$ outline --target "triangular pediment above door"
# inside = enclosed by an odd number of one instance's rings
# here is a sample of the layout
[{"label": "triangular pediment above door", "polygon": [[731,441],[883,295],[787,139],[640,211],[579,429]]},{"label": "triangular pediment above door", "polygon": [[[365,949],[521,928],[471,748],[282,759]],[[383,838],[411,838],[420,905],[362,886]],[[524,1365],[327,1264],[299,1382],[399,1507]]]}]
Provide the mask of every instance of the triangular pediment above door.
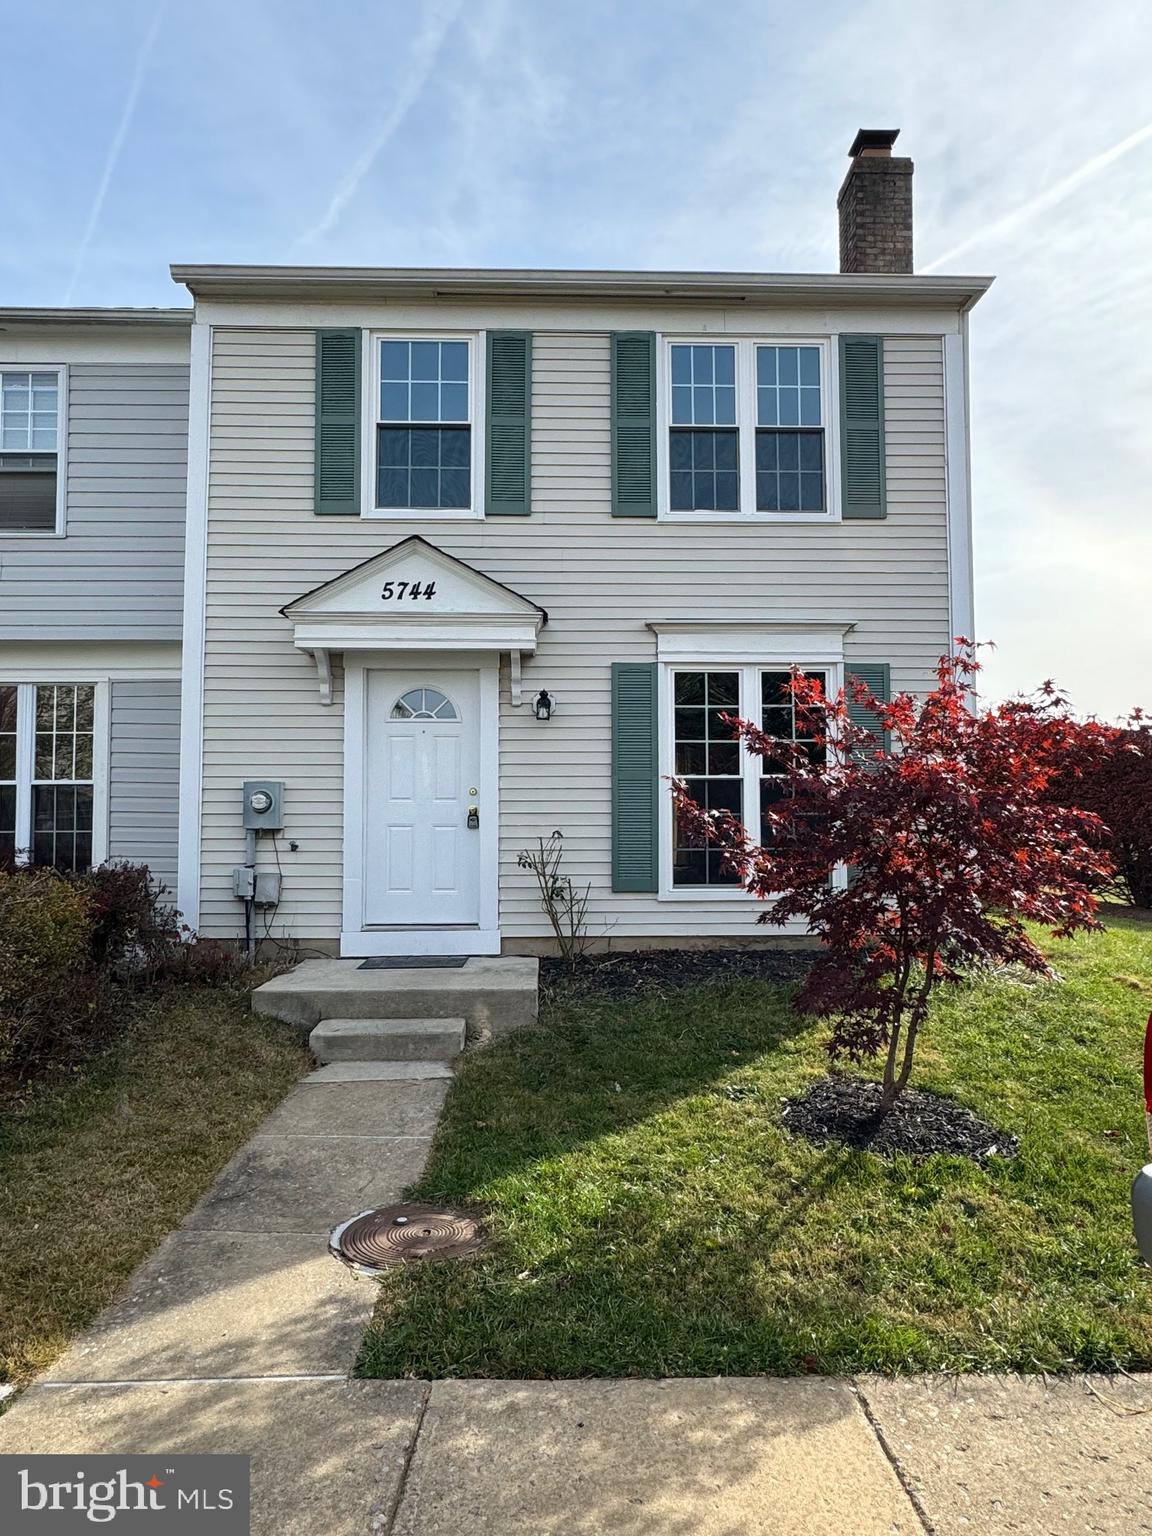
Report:
[{"label": "triangular pediment above door", "polygon": [[506,652],[512,655],[516,679],[520,655],[535,652],[538,632],[548,619],[544,608],[419,536],[413,536],[299,596],[280,611],[293,625],[293,645],[313,655],[320,677],[322,702],[332,703],[330,654],[343,652],[424,650]]},{"label": "triangular pediment above door", "polygon": [[280,611],[289,619],[347,617],[402,619],[407,616],[423,621],[434,617],[499,616],[529,620],[538,628],[548,619],[544,610],[527,598],[416,534],[291,601]]}]

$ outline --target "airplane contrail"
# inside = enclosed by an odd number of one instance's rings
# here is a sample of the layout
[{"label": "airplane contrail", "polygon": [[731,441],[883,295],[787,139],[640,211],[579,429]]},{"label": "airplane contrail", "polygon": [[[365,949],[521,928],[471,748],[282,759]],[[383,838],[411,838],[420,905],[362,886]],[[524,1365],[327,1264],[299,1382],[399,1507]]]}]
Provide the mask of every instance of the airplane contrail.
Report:
[{"label": "airplane contrail", "polygon": [[99,221],[114,172],[131,124],[146,69],[168,7],[168,0],[160,0],[141,45],[119,121],[113,137],[85,228],[78,247],[71,275],[64,293],[63,304],[70,304],[92,240]]},{"label": "airplane contrail", "polygon": [[958,244],[920,269],[921,273],[929,273],[940,268],[974,246],[996,237],[1016,227],[1056,203],[1130,151],[1152,138],[1152,123],[1149,123],[1094,157],[1035,197]]},{"label": "airplane contrail", "polygon": [[450,4],[434,9],[413,44],[405,78],[376,131],[337,188],[320,220],[300,237],[298,243],[303,244],[319,239],[330,230],[355,194],[360,184],[424,90],[447,36],[463,5],[463,0],[451,0]]}]

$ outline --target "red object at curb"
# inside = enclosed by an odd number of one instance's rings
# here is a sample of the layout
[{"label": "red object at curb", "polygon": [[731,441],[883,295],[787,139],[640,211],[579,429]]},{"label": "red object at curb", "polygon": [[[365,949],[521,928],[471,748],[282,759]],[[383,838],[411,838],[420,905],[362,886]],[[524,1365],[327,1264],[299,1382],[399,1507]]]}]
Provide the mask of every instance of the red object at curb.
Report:
[{"label": "red object at curb", "polygon": [[1146,1112],[1152,1116],[1152,1015],[1150,1013],[1146,1030],[1144,1053],[1144,1092]]}]

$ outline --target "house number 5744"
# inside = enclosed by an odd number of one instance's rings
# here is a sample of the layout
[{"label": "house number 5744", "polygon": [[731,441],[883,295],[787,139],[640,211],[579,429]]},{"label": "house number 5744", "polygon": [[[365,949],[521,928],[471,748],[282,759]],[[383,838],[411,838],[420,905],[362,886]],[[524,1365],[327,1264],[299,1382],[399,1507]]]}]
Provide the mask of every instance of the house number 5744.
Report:
[{"label": "house number 5744", "polygon": [[430,600],[434,595],[436,588],[435,580],[424,584],[418,580],[414,582],[402,581],[386,581],[382,589],[381,598],[386,601],[407,599],[414,600],[421,599]]}]

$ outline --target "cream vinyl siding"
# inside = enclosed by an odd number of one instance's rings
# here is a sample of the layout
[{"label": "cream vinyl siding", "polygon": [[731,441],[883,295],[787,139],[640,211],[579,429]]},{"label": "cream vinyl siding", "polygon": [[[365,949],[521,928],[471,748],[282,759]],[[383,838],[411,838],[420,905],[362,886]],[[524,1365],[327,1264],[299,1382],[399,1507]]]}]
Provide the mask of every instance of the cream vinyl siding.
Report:
[{"label": "cream vinyl siding", "polygon": [[[312,512],[314,334],[311,330],[217,328],[214,336],[206,628],[202,932],[235,935],[242,909],[231,895],[231,868],[243,858],[239,787],[246,777],[284,779],[286,825],[278,844],[285,890],[270,931],[305,939],[338,935],[341,917],[343,679],[337,670],[335,705],[323,708],[311,660],[295,651],[281,605],[416,531],[544,607],[549,615],[536,657],[524,659],[524,708],[511,709],[505,663],[501,712],[501,926],[505,941],[545,934],[532,878],[516,867],[516,853],[539,834],[564,831],[569,874],[593,885],[591,929],[617,936],[750,932],[754,904],[658,900],[654,895],[614,894],[610,888],[610,664],[656,656],[648,621],[698,619],[856,623],[847,640],[848,660],[891,662],[893,688],[924,689],[949,638],[942,337],[901,334],[885,338],[888,518],[876,522],[707,524],[610,517],[609,334],[535,330],[533,348],[532,517],[481,522],[316,518]],[[557,701],[551,722],[536,722],[526,703],[543,686]],[[274,849],[262,840],[260,863],[274,865]]]},{"label": "cream vinyl siding", "polygon": [[109,859],[147,865],[156,881],[164,887],[166,901],[174,903],[177,869],[180,683],[176,680],[116,680],[111,685],[109,772]]}]

